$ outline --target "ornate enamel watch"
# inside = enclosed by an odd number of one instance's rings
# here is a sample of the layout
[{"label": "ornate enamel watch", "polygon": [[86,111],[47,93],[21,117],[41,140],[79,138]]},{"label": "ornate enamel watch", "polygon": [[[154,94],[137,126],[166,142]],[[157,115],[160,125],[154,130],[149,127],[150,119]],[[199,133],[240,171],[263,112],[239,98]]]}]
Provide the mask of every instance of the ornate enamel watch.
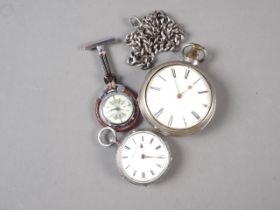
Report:
[{"label": "ornate enamel watch", "polygon": [[98,122],[103,126],[109,126],[113,128],[118,132],[122,132],[130,129],[136,124],[139,117],[140,113],[137,101],[136,96],[132,91],[123,85],[116,83],[116,77],[112,74],[107,57],[107,53],[104,48],[104,45],[110,42],[114,42],[114,39],[108,39],[103,41],[89,45],[84,49],[91,50],[97,49],[100,58],[102,62],[103,68],[105,72],[104,80],[106,84],[105,88],[96,101],[95,111]]},{"label": "ornate enamel watch", "polygon": [[[122,140],[121,141],[117,139],[115,130],[109,127],[104,127],[106,128],[101,129],[98,135],[99,143],[103,146],[110,146],[113,144],[118,144],[116,159],[117,166],[122,176],[130,182],[134,184],[148,184],[153,182],[157,180],[165,173],[168,168],[171,159],[169,147],[166,143],[160,136],[153,132],[145,130],[133,131]],[[106,133],[104,132],[109,132],[110,136],[106,138]]]},{"label": "ornate enamel watch", "polygon": [[182,61],[173,61],[165,63],[152,69],[147,76],[140,91],[138,99],[140,110],[146,120],[155,128],[165,135],[185,135],[194,133],[204,128],[210,121],[214,114],[216,105],[216,95],[213,87],[207,78],[197,67],[205,58],[207,54],[205,48],[198,44],[190,43],[183,48],[182,52],[184,60]]}]

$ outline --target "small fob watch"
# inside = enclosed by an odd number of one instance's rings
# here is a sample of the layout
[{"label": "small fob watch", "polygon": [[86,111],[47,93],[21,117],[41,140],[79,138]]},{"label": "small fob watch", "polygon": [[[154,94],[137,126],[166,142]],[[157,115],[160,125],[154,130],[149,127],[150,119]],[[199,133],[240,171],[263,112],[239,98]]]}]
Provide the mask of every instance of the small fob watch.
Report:
[{"label": "small fob watch", "polygon": [[155,128],[165,135],[185,135],[194,133],[204,128],[210,121],[214,114],[216,105],[216,97],[214,89],[206,77],[197,67],[205,58],[207,54],[205,48],[198,44],[191,43],[184,46],[182,52],[184,60],[182,61],[170,61],[152,69],[146,77],[138,98],[139,105],[141,112],[146,120]]},{"label": "small fob watch", "polygon": [[[153,182],[159,179],[165,172],[168,168],[169,164],[171,160],[170,151],[168,146],[162,138],[156,134],[150,131],[145,130],[137,131],[133,131],[121,141],[117,139],[115,130],[110,127],[106,127],[101,129],[98,135],[98,139],[99,143],[103,146],[110,146],[113,144],[118,144],[116,159],[117,166],[121,174],[125,178],[130,182],[134,184],[148,184]],[[105,138],[105,132],[110,132],[111,136],[110,138]]]},{"label": "small fob watch", "polygon": [[113,128],[118,132],[122,132],[130,129],[136,124],[140,114],[139,108],[137,102],[136,96],[133,92],[123,85],[116,83],[116,77],[112,74],[107,57],[107,53],[104,48],[104,45],[116,40],[112,38],[100,42],[89,45],[84,49],[91,50],[97,50],[100,58],[102,62],[103,68],[105,72],[104,80],[106,84],[106,88],[104,90],[96,100],[96,106],[95,111],[97,119],[102,126],[109,126]]}]

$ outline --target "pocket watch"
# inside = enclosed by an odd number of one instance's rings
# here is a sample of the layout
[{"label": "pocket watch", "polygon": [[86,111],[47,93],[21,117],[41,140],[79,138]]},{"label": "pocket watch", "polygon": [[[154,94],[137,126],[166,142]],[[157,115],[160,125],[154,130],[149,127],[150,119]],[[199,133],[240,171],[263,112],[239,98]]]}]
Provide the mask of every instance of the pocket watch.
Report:
[{"label": "pocket watch", "polygon": [[85,47],[85,49],[89,50],[93,50],[97,49],[100,59],[101,59],[103,68],[105,72],[104,80],[106,84],[105,88],[96,101],[95,111],[98,122],[103,126],[109,126],[120,132],[128,130],[132,128],[137,122],[139,118],[140,113],[137,101],[137,96],[129,89],[123,85],[116,83],[116,77],[112,73],[107,57],[107,53],[104,48],[104,45],[110,42],[114,42],[116,40],[112,38],[111,39],[107,39],[97,43],[95,43]]},{"label": "pocket watch", "polygon": [[204,128],[210,121],[214,114],[216,105],[216,95],[213,87],[207,78],[197,67],[205,58],[207,54],[205,48],[198,44],[191,43],[184,46],[182,52],[184,60],[182,61],[171,61],[163,64],[152,69],[147,76],[141,89],[139,94],[138,101],[141,112],[145,119],[156,129],[166,135],[185,135],[194,133]]},{"label": "pocket watch", "polygon": [[[134,184],[148,184],[153,182],[157,180],[165,173],[169,166],[171,160],[170,151],[168,146],[164,140],[158,135],[154,132],[145,130],[133,131],[122,140],[121,141],[117,139],[115,130],[110,127],[106,127],[101,129],[98,135],[98,139],[99,143],[103,146],[111,146],[113,143],[118,145],[116,156],[116,160],[117,166],[122,176],[130,182]],[[111,138],[105,137],[105,132],[110,132]]]}]

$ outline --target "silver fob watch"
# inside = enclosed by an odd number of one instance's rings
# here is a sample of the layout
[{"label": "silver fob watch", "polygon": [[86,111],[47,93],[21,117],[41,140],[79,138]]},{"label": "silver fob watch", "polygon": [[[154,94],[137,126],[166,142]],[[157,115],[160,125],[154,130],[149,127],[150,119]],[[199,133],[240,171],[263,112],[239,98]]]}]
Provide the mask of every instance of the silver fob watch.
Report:
[{"label": "silver fob watch", "polygon": [[[99,143],[103,146],[110,146],[113,144],[117,144],[118,148],[117,147],[116,160],[117,166],[121,174],[125,179],[134,184],[141,184],[145,185],[153,182],[157,180],[165,173],[169,166],[171,159],[170,152],[169,148],[167,144],[160,136],[153,132],[145,130],[133,131],[122,140],[117,139],[115,130],[110,127],[106,127],[101,129],[98,135]],[[106,132],[111,134],[110,138],[106,137]]]}]

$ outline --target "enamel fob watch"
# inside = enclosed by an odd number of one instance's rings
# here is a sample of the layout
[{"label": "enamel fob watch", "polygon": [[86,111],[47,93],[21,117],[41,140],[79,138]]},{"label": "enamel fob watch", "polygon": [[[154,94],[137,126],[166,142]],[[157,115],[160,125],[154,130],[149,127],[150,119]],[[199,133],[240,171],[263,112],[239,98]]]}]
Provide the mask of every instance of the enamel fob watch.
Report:
[{"label": "enamel fob watch", "polygon": [[110,43],[115,42],[115,39],[111,38],[112,39],[107,39],[97,43],[95,43],[85,47],[86,50],[97,50],[102,63],[103,68],[105,73],[104,79],[106,86],[104,90],[96,100],[96,104],[95,111],[98,122],[104,127],[109,126],[115,129],[116,131],[121,132],[131,129],[137,122],[140,114],[139,108],[137,102],[136,96],[133,92],[123,85],[116,82],[116,77],[112,74],[110,66],[107,57],[107,53],[105,50],[104,45]]},{"label": "enamel fob watch", "polygon": [[165,135],[175,135],[175,136],[191,134],[203,129],[210,121],[214,114],[216,105],[216,97],[214,89],[206,77],[197,67],[205,58],[207,54],[205,48],[198,44],[191,43],[184,46],[182,51],[183,57],[183,61],[173,61],[165,63],[152,69],[146,77],[138,98],[139,105],[141,112],[146,120],[155,128]]},{"label": "enamel fob watch", "polygon": [[[130,182],[134,184],[148,184],[153,182],[157,180],[165,173],[168,168],[171,159],[169,147],[161,137],[155,133],[147,130],[133,131],[123,139],[121,141],[117,139],[115,130],[110,127],[106,127],[101,129],[98,135],[98,140],[101,145],[107,147],[113,144],[117,144],[118,146],[116,156],[116,160],[117,166],[122,176]],[[106,135],[110,134],[110,137],[106,137]]]}]

